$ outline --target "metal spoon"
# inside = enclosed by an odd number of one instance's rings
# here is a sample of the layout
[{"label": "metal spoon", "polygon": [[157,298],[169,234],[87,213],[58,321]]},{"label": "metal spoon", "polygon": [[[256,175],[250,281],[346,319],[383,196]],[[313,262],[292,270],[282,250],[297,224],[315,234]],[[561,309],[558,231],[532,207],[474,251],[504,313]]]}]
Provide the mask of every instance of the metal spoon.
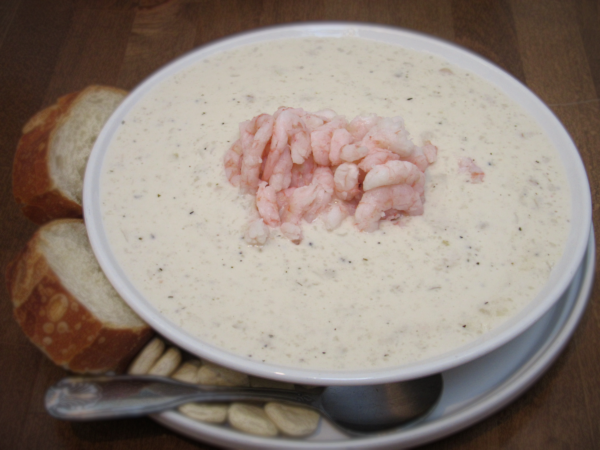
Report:
[{"label": "metal spoon", "polygon": [[240,388],[193,385],[162,377],[148,376],[79,377],[65,378],[47,391],[45,399],[46,410],[55,418],[78,421],[139,416],[163,411],[188,402],[271,401],[291,402],[313,408],[343,430],[354,434],[386,430],[421,417],[431,410],[441,395],[443,384],[441,374],[428,377],[388,384],[357,386],[332,386],[321,389],[297,390],[259,388]]}]

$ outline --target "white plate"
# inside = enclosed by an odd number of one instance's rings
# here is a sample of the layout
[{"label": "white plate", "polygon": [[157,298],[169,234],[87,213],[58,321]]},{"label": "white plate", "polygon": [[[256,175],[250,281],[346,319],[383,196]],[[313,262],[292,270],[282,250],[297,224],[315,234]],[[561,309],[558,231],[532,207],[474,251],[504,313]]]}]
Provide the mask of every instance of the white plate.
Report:
[{"label": "white plate", "polygon": [[426,419],[411,427],[381,435],[364,438],[351,438],[341,434],[325,421],[316,434],[309,439],[261,438],[241,433],[224,426],[217,426],[200,423],[171,410],[152,417],[165,426],[194,439],[229,448],[248,449],[324,449],[371,449],[406,448],[434,441],[468,427],[499,410],[515,399],[533,384],[553,363],[571,337],[587,305],[594,277],[595,249],[593,230],[589,238],[587,252],[568,289],[561,298],[548,312],[523,334],[486,356],[443,373],[444,391],[438,405]]}]

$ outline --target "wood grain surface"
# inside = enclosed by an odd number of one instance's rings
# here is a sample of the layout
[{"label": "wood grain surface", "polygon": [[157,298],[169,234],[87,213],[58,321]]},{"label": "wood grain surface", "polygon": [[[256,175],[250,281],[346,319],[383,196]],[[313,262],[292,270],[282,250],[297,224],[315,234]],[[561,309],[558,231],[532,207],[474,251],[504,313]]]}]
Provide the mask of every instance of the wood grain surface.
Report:
[{"label": "wood grain surface", "polygon": [[[325,20],[370,22],[408,28],[452,41],[478,53],[513,74],[550,106],[571,134],[583,158],[592,187],[595,229],[599,230],[598,215],[600,176],[600,3],[596,0],[421,0],[415,1],[343,0],[236,0],[1,0],[0,5],[0,230],[0,265],[3,270],[37,228],[22,216],[11,194],[12,159],[23,125],[36,111],[54,102],[57,97],[97,82],[130,90],[149,74],[176,57],[200,45],[242,31],[282,23]],[[600,291],[595,286],[586,312],[569,345],[550,369],[527,393],[498,413],[457,434],[423,447],[429,449],[600,449]],[[6,288],[0,290],[0,449],[207,449],[211,446],[188,439],[145,419],[90,423],[68,423],[53,419],[43,409],[43,395],[49,386],[65,375],[28,342],[14,321]]]}]

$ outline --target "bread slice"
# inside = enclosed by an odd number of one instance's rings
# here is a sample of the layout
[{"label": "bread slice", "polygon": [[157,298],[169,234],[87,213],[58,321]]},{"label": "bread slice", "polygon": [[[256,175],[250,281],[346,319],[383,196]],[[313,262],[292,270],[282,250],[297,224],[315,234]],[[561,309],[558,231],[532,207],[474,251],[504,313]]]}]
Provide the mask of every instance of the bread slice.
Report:
[{"label": "bread slice", "polygon": [[130,361],[153,335],[152,329],[134,313],[116,292],[103,273],[91,249],[83,221],[79,219],[63,219],[50,222],[39,228],[22,251],[8,266],[6,277],[16,319],[29,339],[57,364],[76,373],[122,372]]},{"label": "bread slice", "polygon": [[18,145],[13,164],[13,193],[24,214],[35,223],[42,224],[57,218],[82,218],[82,196],[83,178],[88,158],[96,138],[109,117],[125,97],[128,92],[111,87],[92,85],[80,91],[63,96],[53,105],[41,111],[31,118],[23,128],[23,133]]}]

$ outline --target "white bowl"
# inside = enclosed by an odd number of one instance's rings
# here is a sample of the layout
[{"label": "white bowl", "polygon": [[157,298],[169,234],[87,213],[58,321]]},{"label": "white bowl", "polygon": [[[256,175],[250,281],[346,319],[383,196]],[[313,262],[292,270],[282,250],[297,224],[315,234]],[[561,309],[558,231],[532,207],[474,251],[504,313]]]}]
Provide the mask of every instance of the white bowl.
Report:
[{"label": "white bowl", "polygon": [[[488,353],[511,340],[530,327],[554,304],[569,285],[582,260],[590,232],[591,214],[591,202],[590,189],[585,170],[575,145],[562,125],[546,105],[528,89],[510,75],[484,59],[453,44],[413,32],[380,26],[349,23],[309,23],[262,29],[233,36],[202,47],[165,66],[137,87],[126,99],[112,116],[98,137],[89,160],[85,177],[83,202],[86,225],[92,246],[100,264],[112,284],[130,306],[159,333],[183,349],[219,364],[250,374],[283,381],[319,385],[380,383],[414,378],[440,372],[473,360]],[[432,53],[489,81],[517,103],[539,124],[558,151],[566,172],[571,192],[571,226],[563,256],[555,266],[547,283],[527,307],[499,327],[486,334],[484,338],[442,355],[402,366],[374,370],[342,371],[321,371],[283,367],[257,362],[225,351],[200,341],[164,318],[144,297],[129,279],[112,252],[105,230],[101,214],[100,182],[104,158],[110,143],[124,117],[152,88],[167,78],[209,56],[244,45],[272,40],[306,36],[336,37],[341,36],[354,36],[403,46],[410,49]]]}]

